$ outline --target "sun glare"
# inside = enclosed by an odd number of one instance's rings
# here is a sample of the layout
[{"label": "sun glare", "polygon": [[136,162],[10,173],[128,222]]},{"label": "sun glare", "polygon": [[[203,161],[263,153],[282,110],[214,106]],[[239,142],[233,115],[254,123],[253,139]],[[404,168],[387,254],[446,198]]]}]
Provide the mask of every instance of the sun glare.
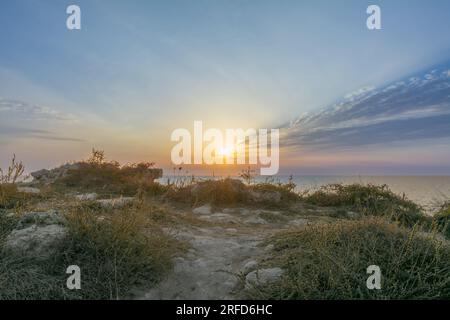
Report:
[{"label": "sun glare", "polygon": [[234,152],[233,149],[234,148],[228,147],[225,147],[218,149],[217,152],[219,156],[228,157],[232,156]]}]

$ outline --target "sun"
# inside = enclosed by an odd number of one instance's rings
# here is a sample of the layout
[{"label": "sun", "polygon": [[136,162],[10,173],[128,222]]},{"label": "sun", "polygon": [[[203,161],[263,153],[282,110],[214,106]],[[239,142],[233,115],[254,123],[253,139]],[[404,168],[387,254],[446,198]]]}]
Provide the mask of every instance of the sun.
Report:
[{"label": "sun", "polygon": [[222,147],[217,150],[217,154],[220,156],[224,157],[228,157],[233,156],[234,152],[233,148],[229,147]]}]

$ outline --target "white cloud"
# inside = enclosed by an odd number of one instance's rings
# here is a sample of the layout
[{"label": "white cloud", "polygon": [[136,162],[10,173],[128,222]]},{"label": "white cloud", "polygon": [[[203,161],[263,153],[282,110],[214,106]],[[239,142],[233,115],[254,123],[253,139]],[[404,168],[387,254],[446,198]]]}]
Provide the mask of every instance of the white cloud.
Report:
[{"label": "white cloud", "polygon": [[76,117],[74,115],[66,113],[44,106],[32,105],[22,101],[0,98],[0,113],[8,113],[9,116],[13,116],[21,119],[30,120],[47,120],[70,121],[76,121]]}]

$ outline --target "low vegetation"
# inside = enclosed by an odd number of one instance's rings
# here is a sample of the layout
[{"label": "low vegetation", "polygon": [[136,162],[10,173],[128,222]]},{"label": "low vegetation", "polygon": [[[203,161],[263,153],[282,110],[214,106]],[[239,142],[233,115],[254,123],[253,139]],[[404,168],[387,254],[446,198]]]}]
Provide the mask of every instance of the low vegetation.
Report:
[{"label": "low vegetation", "polygon": [[[171,268],[171,257],[185,247],[163,232],[161,225],[155,217],[154,207],[144,205],[146,199],[138,198],[130,205],[115,209],[106,209],[93,201],[69,201],[63,205],[54,203],[63,219],[67,233],[49,257],[34,257],[5,247],[6,237],[16,228],[24,210],[49,201],[49,197],[59,196],[56,190],[60,181],[50,187],[49,193],[31,194],[18,191],[17,178],[24,172],[21,164],[17,175],[11,170],[14,179],[2,179],[0,186],[0,300],[5,299],[115,299],[128,297],[133,289],[142,285],[149,288],[159,281]],[[73,171],[63,181],[77,188],[96,188],[108,182],[107,191],[115,190],[125,181],[132,181],[123,188],[135,187],[133,195],[142,188],[141,173],[151,165],[135,165],[123,167],[101,161],[85,161],[80,167],[80,172]],[[67,275],[65,271],[69,265],[79,265],[82,272],[82,290],[68,290],[66,286]],[[108,172],[114,175],[108,177]]]},{"label": "low vegetation", "polygon": [[442,206],[442,208],[433,216],[433,220],[437,227],[447,239],[450,239],[450,203],[448,202]]},{"label": "low vegetation", "polygon": [[[381,218],[371,218],[354,221],[343,221],[325,224],[312,225],[302,229],[282,232],[267,241],[275,246],[266,262],[267,265],[280,266],[285,272],[281,280],[271,284],[255,287],[247,291],[247,298],[255,299],[450,299],[450,248],[448,243],[430,234],[425,235],[413,230],[400,227]],[[382,271],[382,290],[369,290],[365,284],[368,277],[366,270],[369,265],[378,265]]]},{"label": "low vegetation", "polygon": [[[269,181],[256,183],[250,169],[241,174],[242,180],[228,179],[197,181],[193,178],[182,178],[164,185],[157,183],[149,174],[154,167],[152,163],[121,165],[114,161],[106,161],[103,152],[94,150],[92,156],[70,168],[60,177],[48,184],[36,185],[42,190],[39,194],[20,192],[17,183],[24,171],[23,165],[14,158],[8,168],[0,173],[0,299],[114,299],[130,297],[134,288],[142,286],[150,289],[171,270],[173,256],[186,248],[186,244],[176,241],[166,231],[172,227],[183,226],[204,226],[208,223],[189,212],[194,207],[209,203],[216,207],[253,206],[291,214],[306,208],[311,216],[319,207],[328,207],[325,218],[318,214],[316,221],[325,221],[281,232],[266,241],[275,247],[262,261],[263,266],[281,267],[285,272],[278,282],[249,288],[244,294],[253,299],[450,299],[450,254],[449,243],[441,234],[450,239],[450,203],[445,204],[433,218],[425,215],[422,208],[403,196],[396,195],[386,186],[353,184],[349,185],[336,184],[325,186],[315,192],[298,194],[291,178],[286,184]],[[5,249],[5,239],[16,227],[24,212],[39,211],[39,208],[56,209],[63,218],[67,233],[53,254],[43,260]],[[73,194],[95,192],[102,198],[132,196],[134,200],[121,207],[106,207],[96,200],[77,200]],[[79,265],[82,270],[82,290],[67,290],[65,269],[70,265]],[[379,265],[383,275],[382,290],[368,290],[366,286],[366,268],[371,265]],[[288,221],[288,215],[274,214],[266,210],[259,217],[270,223]],[[181,209],[189,213],[176,215],[170,208]],[[356,216],[350,217],[347,212],[356,212]]]},{"label": "low vegetation", "polygon": [[[82,204],[78,208],[65,215],[68,233],[52,256],[43,260],[32,258],[6,250],[0,250],[0,299],[111,299],[126,298],[132,289],[139,286],[151,287],[161,279],[171,268],[171,258],[180,247],[176,241],[162,232],[161,228],[148,217],[147,213],[132,207],[103,216],[95,210]],[[68,290],[65,285],[68,275],[64,272],[69,265],[79,265],[82,271],[82,290]],[[0,215],[0,244],[17,223],[18,218]]]},{"label": "low vegetation", "polygon": [[93,192],[106,196],[120,195],[127,196],[133,196],[140,192],[144,192],[154,194],[162,194],[167,188],[155,182],[151,172],[154,167],[154,163],[149,163],[145,162],[122,165],[116,161],[106,161],[103,151],[96,150],[94,149],[90,158],[84,161],[75,163],[74,167],[68,170],[64,176],[55,181],[54,185],[55,189],[60,191],[69,190],[79,191],[84,193]]},{"label": "low vegetation", "polygon": [[308,203],[318,206],[342,208],[358,212],[364,216],[378,216],[385,217],[402,225],[410,227],[419,224],[426,226],[430,226],[430,220],[423,212],[422,208],[404,196],[399,196],[394,193],[385,185],[380,186],[369,184],[365,185],[359,184],[352,184],[348,185],[338,184],[325,185],[319,190],[310,194],[303,195],[302,200]]},{"label": "low vegetation", "polygon": [[194,205],[199,205],[209,203],[218,206],[255,205],[263,207],[285,207],[291,202],[299,199],[298,194],[294,191],[295,185],[289,184],[267,182],[263,183],[245,184],[238,179],[224,178],[226,179],[215,180],[195,181],[191,183],[180,186],[170,184],[165,195],[167,199],[189,204]]}]

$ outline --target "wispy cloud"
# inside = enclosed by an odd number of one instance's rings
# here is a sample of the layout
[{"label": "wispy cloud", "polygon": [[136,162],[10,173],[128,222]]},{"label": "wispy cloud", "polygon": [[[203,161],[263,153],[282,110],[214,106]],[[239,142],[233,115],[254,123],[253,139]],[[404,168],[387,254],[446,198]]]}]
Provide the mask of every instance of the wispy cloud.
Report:
[{"label": "wispy cloud", "polygon": [[0,97],[0,114],[2,117],[14,116],[26,120],[48,120],[71,121],[76,121],[77,119],[74,115],[55,110],[49,107],[30,104],[22,101],[17,100],[5,99]]},{"label": "wispy cloud", "polygon": [[30,104],[22,101],[9,99],[0,98],[0,136],[6,136],[11,139],[22,137],[37,139],[65,141],[82,142],[85,140],[79,138],[67,137],[65,135],[56,133],[55,131],[50,129],[62,124],[72,123],[77,121],[76,117],[70,114],[66,113],[47,107]]},{"label": "wispy cloud", "polygon": [[450,137],[450,78],[448,69],[434,69],[429,72],[394,83],[382,88],[366,87],[345,96],[343,100],[316,113],[310,114],[305,114],[291,122],[284,130],[283,141],[284,146],[296,148],[316,148],[351,147],[375,144],[386,144],[396,141],[412,140]]}]

